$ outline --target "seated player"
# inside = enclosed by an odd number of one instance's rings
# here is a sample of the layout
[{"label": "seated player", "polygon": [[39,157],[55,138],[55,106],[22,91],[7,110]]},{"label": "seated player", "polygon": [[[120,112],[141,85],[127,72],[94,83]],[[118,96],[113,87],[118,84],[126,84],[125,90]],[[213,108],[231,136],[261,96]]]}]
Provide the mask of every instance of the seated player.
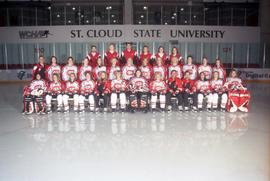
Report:
[{"label": "seated player", "polygon": [[24,89],[24,108],[23,113],[27,114],[31,114],[35,111],[38,114],[45,114],[45,109],[44,98],[47,87],[46,83],[42,78],[41,80],[41,76],[38,72],[37,74],[36,72],[35,79],[31,81],[30,85]]},{"label": "seated player", "polygon": [[219,78],[223,80],[224,83],[226,80],[226,71],[222,64],[220,59],[216,59],[216,63],[213,67],[212,69],[213,73],[216,72],[220,73],[219,74]]},{"label": "seated player", "polygon": [[205,79],[209,81],[210,81],[212,77],[212,67],[208,64],[208,60],[205,56],[204,58],[203,56],[202,63],[198,68],[198,74],[204,73],[205,75]]},{"label": "seated player", "polygon": [[57,103],[57,112],[61,112],[63,105],[63,98],[62,94],[64,90],[64,86],[59,77],[59,74],[55,73],[57,74],[53,74],[52,80],[49,84],[47,91],[46,98],[45,96],[46,101],[47,111],[48,113],[52,112],[52,105],[51,103],[52,99],[56,99]]},{"label": "seated player", "polygon": [[[95,96],[96,112],[100,110],[106,112],[107,112],[110,90],[110,82],[111,81],[107,80],[107,75],[105,71],[101,71],[100,74],[99,79],[97,81],[95,92]],[[102,99],[103,101],[103,102],[101,101]]]},{"label": "seated player", "polygon": [[152,67],[149,63],[149,60],[146,58],[145,57],[142,61],[142,65],[138,68],[141,70],[142,74],[143,77],[148,81],[150,81],[152,79],[153,73]]},{"label": "seated player", "polygon": [[147,112],[147,108],[148,94],[149,89],[147,81],[142,75],[141,71],[136,69],[135,76],[130,79],[129,84],[130,95],[129,98],[131,112],[135,112],[135,109],[140,109],[144,111],[145,113]]},{"label": "seated player", "polygon": [[189,70],[187,70],[184,75],[184,79],[183,77],[182,82],[183,96],[184,110],[187,111],[189,110],[189,106],[190,102],[189,103],[189,98],[192,98],[192,109],[195,111],[197,111],[197,96],[195,86],[195,81],[191,79],[191,75]]},{"label": "seated player", "polygon": [[151,62],[149,61],[153,58],[151,52],[150,54],[149,47],[146,45],[144,45],[142,51],[140,55],[140,60],[138,64],[138,66],[141,66],[143,61],[145,60],[143,59],[147,59],[149,64]]},{"label": "seated player", "polygon": [[116,77],[116,72],[121,70],[120,66],[116,63],[119,61],[115,58],[114,57],[111,61],[111,66],[109,67],[107,67],[107,71],[108,79],[110,80],[114,80]]},{"label": "seated player", "polygon": [[132,58],[128,58],[127,61],[126,66],[125,64],[122,68],[122,76],[124,80],[129,81],[131,77],[132,78],[135,74],[135,72],[137,68],[136,67],[133,63],[133,59]]},{"label": "seated player", "polygon": [[216,70],[213,74],[213,78],[210,82],[212,93],[212,106],[213,110],[218,110],[216,109],[221,108],[222,111],[225,111],[226,106],[227,102],[227,97],[226,88],[225,90],[223,79],[220,79],[219,76],[219,72],[217,71]]},{"label": "seated player", "polygon": [[108,67],[112,66],[111,65],[111,60],[114,58],[119,59],[119,57],[115,47],[115,44],[111,43],[109,46],[107,51],[105,52],[104,57],[104,65]]},{"label": "seated player", "polygon": [[77,66],[74,63],[74,59],[72,57],[68,57],[67,62],[67,64],[63,67],[62,72],[62,80],[66,82],[67,81],[69,80],[71,72],[72,73],[76,74],[75,75],[75,78],[77,78],[78,70]]},{"label": "seated player", "polygon": [[97,53],[97,47],[94,45],[91,46],[91,51],[89,53],[86,58],[89,60],[91,67],[93,67],[97,66],[97,60],[100,56],[101,57],[99,53],[98,51]]},{"label": "seated player", "polygon": [[61,73],[62,69],[60,65],[57,62],[57,58],[54,56],[52,56],[51,59],[51,64],[47,67],[46,71],[46,75],[48,76],[46,76],[48,81],[53,81],[53,76],[54,74],[58,74],[59,78],[61,78]]},{"label": "seated player", "polygon": [[[172,105],[171,99],[172,97],[176,97],[177,98],[177,102],[178,108],[179,110],[183,110],[183,91],[182,80],[177,77],[177,71],[172,69],[170,78],[168,80],[168,85],[167,100],[168,110],[170,111],[172,108],[173,103]],[[174,105],[176,105],[175,103]]]},{"label": "seated player", "polygon": [[84,58],[84,59],[81,66],[79,68],[78,76],[80,81],[86,80],[85,79],[85,72],[92,72],[92,68],[90,64],[89,65],[89,60],[86,58]]},{"label": "seated player", "polygon": [[210,83],[207,79],[206,81],[206,77],[203,71],[199,74],[200,75],[200,79],[196,81],[195,86],[195,87],[197,94],[197,98],[198,102],[197,106],[200,112],[201,110],[202,112],[203,105],[203,101],[205,97],[207,100],[207,111],[211,112],[212,97]]},{"label": "seated player", "polygon": [[126,45],[126,49],[122,52],[121,57],[121,65],[125,65],[128,59],[130,58],[132,59],[134,64],[137,65],[138,63],[137,57],[137,53],[136,51],[132,49],[132,44],[131,42],[127,42]]},{"label": "seated player", "polygon": [[93,70],[93,78],[96,80],[100,79],[100,76],[101,72],[105,72],[107,71],[107,67],[105,66],[104,65],[101,57],[100,56],[97,60],[97,65]]},{"label": "seated player", "polygon": [[88,100],[89,106],[91,111],[93,112],[95,107],[95,96],[94,92],[96,88],[96,84],[92,77],[92,76],[91,72],[85,72],[85,80],[82,81],[80,87],[80,94],[79,98],[80,112],[84,112],[85,110],[85,100]]},{"label": "seated player", "polygon": [[170,78],[172,74],[171,73],[172,71],[176,71],[177,75],[177,78],[182,79],[183,75],[181,66],[179,64],[179,59],[178,61],[177,57],[173,57],[171,61],[171,63],[168,67],[168,77]]},{"label": "seated player", "polygon": [[167,86],[164,80],[162,80],[161,75],[161,74],[157,72],[155,75],[155,79],[151,82],[149,88],[150,88],[151,100],[151,107],[152,111],[155,111],[157,107],[157,101],[159,98],[160,107],[163,112],[165,110],[166,102],[166,98]]},{"label": "seated player", "polygon": [[80,87],[79,83],[76,79],[76,77],[75,73],[71,73],[70,76],[69,80],[65,83],[65,89],[63,97],[64,110],[64,114],[65,113],[69,112],[69,99],[72,98],[73,98],[74,111],[76,112],[78,111],[79,103],[79,91]]},{"label": "seated player", "polygon": [[189,71],[189,75],[191,80],[196,80],[197,78],[197,67],[194,63],[193,65],[193,58],[192,56],[188,56],[187,59],[187,64],[183,65],[183,72]]},{"label": "seated player", "polygon": [[111,81],[111,106],[113,113],[116,110],[117,106],[117,100],[119,97],[120,108],[122,112],[124,112],[126,108],[126,95],[127,85],[125,80],[123,78],[122,80],[121,71],[116,71],[116,77],[115,79]]},{"label": "seated player", "polygon": [[243,112],[248,112],[249,110],[250,92],[246,89],[248,88],[244,87],[242,80],[237,76],[237,72],[236,70],[232,70],[229,77],[227,79],[225,86],[228,91],[228,96],[227,111],[230,112],[235,112],[238,110],[239,110]]},{"label": "seated player", "polygon": [[162,58],[158,57],[156,60],[156,65],[153,66],[153,74],[157,73],[158,72],[160,73],[163,80],[166,80],[167,78],[167,68],[166,66],[162,64]]}]

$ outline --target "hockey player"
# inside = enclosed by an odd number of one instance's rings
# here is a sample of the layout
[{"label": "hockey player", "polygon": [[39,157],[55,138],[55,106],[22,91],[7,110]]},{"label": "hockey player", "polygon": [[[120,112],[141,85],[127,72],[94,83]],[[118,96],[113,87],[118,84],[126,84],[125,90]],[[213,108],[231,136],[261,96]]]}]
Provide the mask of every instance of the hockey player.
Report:
[{"label": "hockey player", "polygon": [[220,79],[219,76],[220,75],[218,71],[215,71],[213,74],[213,78],[210,83],[212,92],[212,108],[215,110],[217,110],[219,106],[221,109],[221,110],[225,111],[226,106],[227,102],[227,97],[226,88],[225,90],[223,79]]},{"label": "hockey player", "polygon": [[194,63],[193,65],[193,58],[192,56],[188,56],[187,59],[187,64],[183,65],[183,72],[189,71],[189,75],[191,80],[196,80],[197,78],[197,67]]},{"label": "hockey player", "polygon": [[47,112],[50,113],[52,112],[52,106],[51,102],[53,98],[57,100],[57,112],[61,112],[63,105],[63,98],[62,94],[64,90],[64,86],[62,82],[60,81],[59,74],[55,73],[54,75],[53,73],[52,81],[49,83],[46,96],[45,99],[46,100]]},{"label": "hockey player", "polygon": [[74,111],[76,112],[78,111],[79,103],[79,93],[80,87],[79,83],[76,79],[76,75],[75,73],[71,73],[70,75],[69,73],[69,80],[66,82],[65,87],[64,95],[63,95],[64,113],[70,112],[69,111],[69,99],[72,98],[73,98]]},{"label": "hockey player", "polygon": [[149,80],[152,79],[153,74],[153,70],[151,65],[149,64],[149,60],[146,58],[142,60],[142,64],[139,68],[140,71],[141,69],[142,75],[147,81],[151,81]]},{"label": "hockey player", "polygon": [[91,46],[91,51],[89,53],[86,58],[88,59],[90,63],[89,64],[93,67],[97,66],[97,60],[100,56],[101,57],[99,53],[98,51],[97,53],[97,47],[94,45]]},{"label": "hockey player", "polygon": [[246,86],[245,88],[241,79],[237,77],[237,72],[236,70],[232,70],[230,74],[230,77],[228,77],[226,82],[225,85],[228,91],[228,98],[227,107],[227,111],[231,112],[235,112],[238,110],[242,111],[243,112],[248,112],[249,110],[250,93],[247,89]]},{"label": "hockey player", "polygon": [[184,75],[184,78],[182,79],[183,97],[184,106],[184,110],[187,111],[189,110],[189,99],[191,96],[192,100],[192,109],[195,111],[197,111],[197,97],[195,85],[195,81],[191,79],[191,75],[190,72],[192,71],[187,70]]},{"label": "hockey player", "polygon": [[32,70],[32,78],[33,80],[37,77],[35,77],[38,73],[41,77],[41,79],[46,80],[46,68],[45,59],[43,55],[40,55],[39,58],[38,63],[35,65],[34,66]]},{"label": "hockey player", "polygon": [[67,64],[63,67],[62,72],[62,80],[66,82],[67,81],[69,80],[71,72],[72,73],[76,74],[75,75],[75,78],[77,78],[78,70],[77,66],[74,64],[74,60],[73,57],[68,57],[67,62]]},{"label": "hockey player", "polygon": [[58,75],[61,80],[61,71],[62,69],[60,65],[58,64],[57,63],[57,58],[54,56],[52,56],[51,59],[51,65],[48,66],[46,70],[46,77],[48,81],[53,81],[53,76],[54,74],[58,74]]},{"label": "hockey player", "polygon": [[225,83],[226,79],[226,71],[223,66],[222,67],[221,60],[220,59],[216,59],[216,62],[212,70],[214,72],[218,72],[219,74],[219,78],[223,80]]},{"label": "hockey player", "polygon": [[171,99],[172,97],[176,97],[178,102],[178,108],[179,110],[183,110],[183,90],[182,81],[181,79],[177,77],[177,71],[172,69],[170,78],[168,80],[168,90],[166,99],[167,99],[168,110],[170,111],[172,108],[172,103]]},{"label": "hockey player", "polygon": [[97,65],[93,70],[93,78],[96,80],[98,80],[100,77],[101,72],[106,72],[107,70],[106,66],[104,66],[103,62],[102,64],[102,59],[100,56],[97,60]]},{"label": "hockey player", "polygon": [[114,57],[111,61],[111,66],[109,67],[107,67],[107,71],[108,79],[110,80],[114,80],[116,77],[116,73],[117,71],[121,71],[120,65],[119,67],[117,64],[118,60],[115,58]]},{"label": "hockey player", "polygon": [[117,106],[117,100],[119,97],[120,107],[121,111],[123,112],[126,108],[126,93],[125,93],[127,89],[127,84],[125,80],[121,78],[121,71],[116,71],[116,79],[112,80],[111,83],[111,106],[113,113],[116,110]]},{"label": "hockey player", "polygon": [[118,53],[117,52],[115,48],[115,44],[111,43],[109,46],[107,51],[105,52],[104,57],[104,65],[108,67],[112,66],[111,65],[111,59],[115,58],[118,59],[119,59]]},{"label": "hockey player", "polygon": [[168,77],[170,78],[172,74],[171,72],[174,71],[178,72],[177,73],[177,78],[182,79],[183,75],[181,66],[179,64],[179,59],[178,61],[177,57],[173,57],[171,61],[171,65],[169,65],[168,70]]},{"label": "hockey player", "polygon": [[162,60],[160,57],[156,59],[156,65],[153,66],[153,74],[157,73],[158,72],[160,73],[163,80],[166,80],[167,78],[167,67],[163,65],[162,64]]},{"label": "hockey player", "polygon": [[163,112],[165,110],[166,102],[166,98],[167,86],[164,80],[162,80],[161,75],[158,71],[156,74],[155,72],[155,79],[151,82],[149,87],[151,96],[151,107],[152,111],[155,111],[157,107],[157,101],[159,98],[160,107]]},{"label": "hockey player", "polygon": [[208,60],[205,56],[204,58],[203,56],[202,63],[198,68],[198,74],[204,73],[205,77],[205,79],[210,81],[212,77],[212,67],[208,64]]},{"label": "hockey player", "polygon": [[[157,61],[158,58],[161,58],[162,62],[162,65],[166,65],[167,63],[167,56],[165,52],[163,47],[161,45],[158,49],[158,51],[155,55],[155,60]],[[155,61],[154,66],[156,63]]]},{"label": "hockey player", "polygon": [[121,65],[125,65],[128,59],[131,58],[136,66],[138,64],[137,53],[136,51],[132,49],[132,43],[128,42],[127,44],[126,42],[126,49],[122,52],[121,57]]},{"label": "hockey player", "polygon": [[142,53],[140,55],[140,60],[138,64],[138,66],[140,66],[144,60],[145,59],[149,60],[147,61],[150,62],[150,61],[153,57],[149,50],[149,47],[146,45],[144,45],[142,51]]},{"label": "hockey player", "polygon": [[79,66],[78,76],[80,81],[86,80],[85,79],[85,72],[92,72],[93,69],[92,68],[90,64],[89,66],[89,60],[86,58],[84,58],[83,62],[82,60],[82,64],[83,65]]},{"label": "hockey player", "polygon": [[91,72],[87,71],[86,73],[85,71],[85,80],[82,81],[80,87],[80,94],[79,98],[80,112],[84,112],[85,110],[85,100],[88,100],[89,105],[90,109],[90,111],[94,111],[95,107],[95,96],[96,82],[93,80]]},{"label": "hockey player", "polygon": [[[99,111],[100,108],[103,108],[103,111],[106,112],[107,112],[109,98],[110,90],[110,81],[107,80],[107,75],[105,71],[102,71],[98,80],[97,79],[97,83],[95,91],[95,96],[96,112]],[[103,100],[103,104],[99,101]]]},{"label": "hockey player", "polygon": [[198,101],[198,105],[197,106],[200,112],[201,110],[202,112],[203,105],[203,101],[205,97],[207,100],[207,111],[211,111],[212,98],[210,82],[207,80],[204,72],[202,72],[199,74],[200,76],[199,80],[196,81],[195,86],[197,94]]},{"label": "hockey player", "polygon": [[126,66],[125,64],[122,68],[122,76],[124,80],[129,81],[131,77],[132,78],[135,74],[135,72],[137,68],[136,67],[133,63],[133,59],[132,58],[128,58],[127,61]]},{"label": "hockey player", "polygon": [[178,63],[181,65],[179,66],[183,66],[184,62],[183,63],[183,58],[179,52],[178,51],[177,47],[173,47],[169,58],[170,62],[171,62],[174,57],[176,57],[178,61]]},{"label": "hockey player", "polygon": [[129,82],[129,87],[130,93],[129,100],[130,104],[131,112],[135,112],[135,109],[140,108],[138,109],[142,109],[145,112],[147,112],[148,93],[149,89],[147,81],[143,76],[142,78],[142,74],[140,70],[136,70],[134,78],[133,76]]},{"label": "hockey player", "polygon": [[25,107],[24,108],[24,112],[27,114],[32,114],[34,111],[39,114],[45,114],[45,109],[44,98],[47,87],[46,81],[42,79],[40,74],[38,73],[36,73],[35,78],[36,79],[32,80],[28,88],[25,89],[24,96],[24,103]]}]

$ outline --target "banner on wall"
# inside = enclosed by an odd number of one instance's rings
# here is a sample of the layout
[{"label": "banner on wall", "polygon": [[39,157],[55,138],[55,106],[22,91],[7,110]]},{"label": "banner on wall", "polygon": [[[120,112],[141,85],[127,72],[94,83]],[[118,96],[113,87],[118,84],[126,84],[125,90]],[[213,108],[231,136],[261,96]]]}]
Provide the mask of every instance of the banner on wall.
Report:
[{"label": "banner on wall", "polygon": [[14,69],[10,70],[0,70],[0,81],[22,81],[31,80],[32,78],[32,70],[30,69]]},{"label": "banner on wall", "polygon": [[253,80],[257,80],[270,81],[270,69],[266,69],[246,68],[239,68],[238,70],[237,68],[240,77],[244,80],[248,80],[252,81]]},{"label": "banner on wall", "polygon": [[71,42],[124,42],[165,42],[172,41],[195,42],[243,43],[248,42],[255,43],[260,41],[260,27],[253,27],[213,26],[179,26],[157,25],[94,25],[90,26],[39,26],[17,27],[0,27],[0,43],[43,43],[64,42],[62,43]]}]

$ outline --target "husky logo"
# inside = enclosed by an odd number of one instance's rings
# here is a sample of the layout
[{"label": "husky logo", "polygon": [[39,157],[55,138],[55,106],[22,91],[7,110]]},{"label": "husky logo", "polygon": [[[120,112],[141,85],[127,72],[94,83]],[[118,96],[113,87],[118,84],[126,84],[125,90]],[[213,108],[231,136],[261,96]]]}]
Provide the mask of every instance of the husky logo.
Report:
[{"label": "husky logo", "polygon": [[53,35],[51,34],[50,34],[49,30],[27,30],[25,31],[19,31],[19,35],[20,39],[39,39],[48,38],[49,35]]},{"label": "husky logo", "polygon": [[17,73],[17,78],[21,80],[22,80],[26,73],[25,71],[21,71]]}]

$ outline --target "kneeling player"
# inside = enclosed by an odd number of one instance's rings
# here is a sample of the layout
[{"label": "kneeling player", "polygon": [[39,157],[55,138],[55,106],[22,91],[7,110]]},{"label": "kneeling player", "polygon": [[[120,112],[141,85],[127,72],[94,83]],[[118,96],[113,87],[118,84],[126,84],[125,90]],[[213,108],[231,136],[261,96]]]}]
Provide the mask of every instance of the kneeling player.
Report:
[{"label": "kneeling player", "polygon": [[84,112],[85,110],[85,100],[89,100],[88,101],[90,109],[90,111],[94,111],[95,105],[94,90],[95,92],[96,84],[94,80],[93,80],[91,72],[85,72],[85,80],[81,82],[80,91],[81,95],[79,97],[80,112]]},{"label": "kneeling player", "polygon": [[238,110],[242,111],[243,112],[248,112],[249,110],[250,93],[247,89],[246,86],[245,88],[241,79],[237,77],[237,73],[236,70],[232,70],[230,75],[231,75],[227,80],[225,84],[225,86],[228,90],[228,96],[227,111],[231,112],[235,112]]},{"label": "kneeling player", "polygon": [[227,102],[227,93],[226,93],[223,80],[219,78],[219,72],[217,71],[215,71],[213,75],[213,78],[210,83],[212,92],[212,108],[215,110],[217,110],[219,106],[221,109],[221,110],[225,111],[226,106]]},{"label": "kneeling player", "polygon": [[116,79],[112,80],[111,83],[111,105],[112,111],[115,111],[117,107],[117,100],[119,97],[120,104],[120,108],[122,112],[126,109],[126,96],[125,92],[127,88],[126,81],[122,79],[120,70],[119,72],[118,70],[116,73]]},{"label": "kneeling player", "polygon": [[171,100],[172,97],[176,97],[178,102],[177,105],[179,110],[183,110],[183,95],[182,90],[183,92],[182,80],[177,77],[177,71],[172,69],[170,78],[168,80],[168,89],[167,98],[168,110],[170,110],[172,109],[172,105],[176,105],[177,104],[173,104]]},{"label": "kneeling player", "polygon": [[159,99],[160,104],[160,108],[164,111],[165,110],[166,100],[166,95],[167,87],[165,81],[162,80],[161,75],[160,73],[155,73],[155,80],[153,80],[150,84],[151,102],[151,107],[152,111],[156,111],[155,110],[157,106],[157,100]]},{"label": "kneeling player", "polygon": [[210,111],[211,111],[212,96],[211,91],[210,82],[206,80],[204,72],[201,72],[200,74],[200,78],[195,84],[195,86],[197,94],[198,101],[198,105],[197,105],[199,110],[201,111],[203,107],[203,101],[205,97],[207,100],[207,110]]},{"label": "kneeling player", "polygon": [[62,101],[62,93],[64,90],[63,85],[60,80],[59,75],[60,74],[54,74],[53,73],[52,80],[49,84],[46,97],[45,96],[46,101],[47,111],[49,113],[53,110],[51,109],[52,105],[51,103],[52,99],[56,99],[57,101],[57,111],[60,112],[61,112],[63,102]]},{"label": "kneeling player", "polygon": [[136,107],[137,108],[141,109],[145,112],[147,112],[147,108],[148,92],[149,88],[148,87],[147,81],[143,76],[142,78],[142,74],[140,70],[136,70],[135,75],[130,81],[129,83],[130,93],[129,100],[130,98],[130,104],[131,112],[135,112]]},{"label": "kneeling player", "polygon": [[69,112],[69,99],[72,98],[73,98],[74,112],[78,111],[79,101],[79,94],[78,96],[79,90],[79,83],[76,79],[76,77],[74,73],[71,73],[69,77],[70,77],[68,81],[66,83],[65,89],[63,97],[64,111],[65,113]]},{"label": "kneeling player", "polygon": [[[103,72],[100,72],[100,77],[97,81],[97,83],[95,91],[95,97],[96,111],[99,111],[99,108],[103,108],[103,111],[106,112],[107,112],[109,98],[110,88],[110,83],[107,79],[107,75],[105,71],[101,71]],[[101,100],[103,100],[103,104],[102,102]]]}]

